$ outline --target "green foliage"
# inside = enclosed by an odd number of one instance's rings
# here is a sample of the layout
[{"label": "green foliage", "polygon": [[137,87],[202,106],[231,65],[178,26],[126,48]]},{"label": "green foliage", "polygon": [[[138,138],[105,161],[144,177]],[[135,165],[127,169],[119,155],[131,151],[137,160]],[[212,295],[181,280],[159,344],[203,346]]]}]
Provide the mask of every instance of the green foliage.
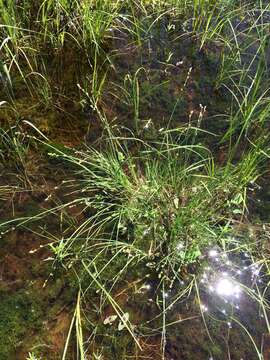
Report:
[{"label": "green foliage", "polygon": [[[126,358],[133,347],[142,348],[141,339],[150,334],[160,338],[159,347],[165,356],[167,330],[183,320],[168,319],[171,307],[183,302],[201,307],[203,294],[198,283],[204,265],[209,262],[208,248],[220,249],[240,259],[247,251],[250,267],[259,262],[267,280],[262,289],[241,285],[248,297],[259,304],[266,326],[269,330],[268,314],[269,238],[263,225],[254,220],[251,205],[256,195],[251,194],[262,181],[269,167],[269,14],[270,6],[259,1],[254,4],[231,0],[86,1],[44,0],[39,4],[26,0],[17,2],[0,0],[0,58],[1,103],[0,156],[2,172],[12,171],[17,177],[26,179],[25,186],[34,193],[26,170],[32,143],[39,154],[47,148],[49,157],[56,160],[64,180],[55,198],[38,196],[42,209],[38,213],[5,220],[2,225],[5,232],[8,226],[27,227],[48,240],[48,247],[53,257],[53,269],[59,263],[69,272],[75,273],[76,284],[72,284],[78,295],[62,357],[67,359],[74,334],[77,340],[77,358],[85,359],[90,352],[93,358],[113,357]],[[9,334],[7,341],[0,350],[0,356],[7,359],[27,333],[26,327],[35,329],[40,313],[29,298],[20,292],[14,296],[3,295],[0,331],[2,338]],[[49,112],[61,113],[60,120],[51,130],[68,132],[66,116],[70,115],[74,123],[81,117],[88,122],[89,131],[100,127],[102,134],[96,143],[75,148],[52,142],[44,135],[38,119],[46,122]],[[245,226],[250,222],[265,235],[234,236],[238,227]],[[233,315],[232,319],[249,338],[259,359],[260,350],[248,327]],[[122,304],[122,293],[139,308],[152,309],[135,318],[128,304]],[[17,187],[0,184],[0,198],[5,201]],[[205,353],[221,357],[220,345],[212,344],[202,346]],[[211,344],[211,329],[201,309],[200,314]],[[16,122],[4,113],[8,103],[12,104]],[[52,215],[58,226],[51,235],[47,225]],[[106,321],[101,323],[103,315],[116,321],[109,329]],[[71,113],[76,104],[81,105],[83,112]],[[213,134],[211,126],[215,121],[220,133]],[[75,60],[78,65],[73,74],[69,67]],[[107,354],[106,345],[108,341],[115,348]],[[44,172],[46,186],[54,181],[46,178],[47,168]],[[30,352],[27,359],[37,359],[35,354]],[[27,97],[27,105],[21,101],[27,91]],[[222,332],[222,325],[212,331]],[[147,294],[151,282],[155,287]],[[261,211],[267,211],[267,206],[261,206]],[[86,335],[91,345],[85,343]],[[139,293],[140,301],[134,301]],[[172,295],[169,303],[168,290]]]},{"label": "green foliage", "polygon": [[30,329],[35,330],[40,324],[40,320],[41,310],[36,299],[31,298],[23,292],[19,292],[15,295],[8,295],[2,292],[0,294],[2,310],[0,317],[0,338],[6,340],[1,343],[0,350],[0,358],[4,360],[16,353],[16,349],[20,344],[22,337],[29,333]]},{"label": "green foliage", "polygon": [[30,354],[29,352],[27,359],[25,360],[41,360],[41,358],[36,356],[35,354],[31,352]]},{"label": "green foliage", "polygon": [[0,128],[0,137],[1,141],[0,150],[0,156],[2,165],[10,165],[22,170],[25,166],[26,160],[29,144],[29,140],[24,138],[24,136],[19,132],[19,128],[15,126],[9,129],[5,130]]}]

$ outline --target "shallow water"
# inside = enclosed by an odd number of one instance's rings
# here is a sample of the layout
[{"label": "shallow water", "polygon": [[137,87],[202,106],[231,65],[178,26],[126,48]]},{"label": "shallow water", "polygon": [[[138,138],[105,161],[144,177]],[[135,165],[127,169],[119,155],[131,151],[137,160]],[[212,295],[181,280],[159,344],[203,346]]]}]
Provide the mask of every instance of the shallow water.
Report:
[{"label": "shallow water", "polygon": [[[227,93],[216,88],[215,84],[220,56],[219,45],[206,46],[202,50],[194,37],[182,34],[180,24],[176,23],[173,31],[167,32],[168,21],[164,18],[154,26],[141,47],[131,42],[126,34],[111,43],[107,51],[112,54],[113,66],[103,65],[108,72],[106,85],[99,103],[109,122],[117,127],[119,134],[127,134],[127,127],[149,142],[158,139],[160,129],[167,126],[170,118],[170,127],[179,127],[189,123],[215,133],[222,133],[226,127],[226,121],[217,115],[227,113],[230,99]],[[45,221],[38,221],[30,232],[27,226],[2,234],[0,295],[2,307],[0,319],[0,338],[4,339],[7,334],[11,334],[5,344],[0,347],[0,359],[24,359],[29,351],[40,353],[42,359],[59,359],[64,347],[76,301],[77,289],[75,276],[51,261],[51,252],[46,245],[56,234],[61,234],[62,228],[53,214]],[[143,329],[147,335],[142,337],[145,356],[151,359],[199,359],[255,359],[254,349],[246,340],[245,330],[230,326],[222,311],[224,307],[235,310],[210,293],[202,285],[201,291],[203,301],[216,321],[202,320],[194,294],[186,301],[171,307],[166,315],[168,322],[173,323],[167,330],[167,343],[160,349],[159,321],[150,321],[158,311],[153,299],[161,294],[155,276],[149,277],[150,291],[134,294],[121,284],[114,291],[115,298],[133,317],[138,333]],[[79,55],[68,45],[59,52],[44,55],[52,91],[53,104],[47,99],[40,101],[34,95],[31,99],[20,79],[13,76],[14,102],[19,118],[10,109],[1,111],[0,120],[2,127],[17,123],[17,129],[24,134],[33,132],[22,120],[30,121],[58,146],[80,147],[85,140],[91,145],[102,148],[102,123],[78,87],[91,72],[87,63],[81,64]],[[41,149],[25,138],[27,149],[23,165],[15,166],[9,153],[3,155],[8,159],[1,167],[1,185],[17,186],[19,190],[1,201],[1,218],[6,219],[37,214],[39,210],[51,207],[70,196],[68,190],[61,186],[62,181],[74,177],[71,170],[61,161],[47,157],[45,149]],[[126,359],[134,353],[134,341],[122,332],[114,339],[102,336],[109,329],[101,323],[97,331],[97,340],[107,352],[108,359]],[[260,343],[265,329],[262,319],[258,321],[259,311],[254,303],[244,297],[237,312],[244,325]],[[249,197],[252,210],[249,217],[256,216],[259,222],[269,222],[269,192],[266,184]],[[200,141],[215,151],[214,157],[222,163],[227,149],[220,147],[214,137],[202,135]],[[132,81],[138,81],[140,94],[139,111],[137,118],[135,113],[133,99],[125,96],[125,90],[131,91]],[[80,224],[88,215],[75,208],[68,210],[73,217],[76,224]],[[177,283],[168,296],[168,306],[181,285]],[[112,306],[106,306],[103,317],[113,315]],[[85,303],[86,309],[94,306],[98,298]],[[70,352],[70,359],[76,359],[74,342]],[[215,265],[213,272],[226,271],[225,267]],[[130,274],[130,282],[136,281],[140,274]],[[116,328],[112,324],[111,337]],[[98,318],[96,313],[90,323]],[[241,231],[247,232],[245,224]],[[183,280],[188,283],[188,275]],[[43,236],[38,235],[41,229]],[[135,74],[143,66],[142,70]]]}]

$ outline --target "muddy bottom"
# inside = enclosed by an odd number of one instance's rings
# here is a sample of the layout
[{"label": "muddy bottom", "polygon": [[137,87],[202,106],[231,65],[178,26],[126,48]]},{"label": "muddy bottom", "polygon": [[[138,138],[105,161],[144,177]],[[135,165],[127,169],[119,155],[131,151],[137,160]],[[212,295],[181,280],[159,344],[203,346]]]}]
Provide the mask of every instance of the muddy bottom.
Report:
[{"label": "muddy bottom", "polygon": [[[169,18],[157,22],[140,47],[123,32],[115,32],[115,39],[108,41],[107,50],[113,63],[102,63],[102,74],[106,73],[105,89],[98,101],[100,111],[119,136],[134,134],[144,141],[157,141],[163,128],[198,127],[216,135],[198,134],[200,143],[213,149],[214,157],[221,163],[225,162],[227,149],[219,145],[218,135],[222,134],[227,127],[226,116],[229,112],[228,94],[215,85],[222,50],[218,44],[201,47],[196,37],[184,34],[179,23],[175,21],[174,30],[167,32]],[[12,220],[29,216],[33,218],[41,211],[52,208],[72,197],[72,191],[62,186],[64,180],[77,179],[70,167],[65,163],[48,155],[49,149],[42,143],[37,144],[33,138],[36,132],[27,122],[31,123],[43,133],[60,150],[66,147],[81,149],[85,141],[89,145],[101,150],[104,142],[104,124],[90,102],[86,92],[81,91],[83,82],[91,73],[87,62],[80,63],[80,57],[68,43],[61,52],[55,53],[51,50],[44,58],[47,65],[48,77],[52,90],[51,98],[29,97],[21,79],[14,77],[13,101],[17,112],[1,108],[0,123],[4,130],[13,125],[16,130],[9,135],[15,139],[15,132],[20,132],[25,146],[22,163],[15,163],[8,143],[2,156],[4,160],[0,168],[0,215],[2,221]],[[129,289],[126,283],[113,290],[113,298],[130,316],[141,352],[126,329],[119,329],[119,320],[106,323],[107,318],[115,315],[115,308],[105,304],[100,312],[100,296],[85,297],[82,301],[82,324],[86,348],[93,359],[112,360],[140,359],[165,360],[226,360],[252,360],[258,358],[250,337],[250,332],[265,354],[265,360],[269,359],[269,336],[265,331],[264,321],[256,304],[244,298],[238,313],[244,326],[233,326],[222,311],[227,308],[227,303],[215,303],[207,291],[201,290],[203,296],[210,313],[201,314],[193,292],[185,301],[177,302],[166,312],[166,329],[160,328],[160,319],[153,320],[162,309],[156,303],[158,291],[137,293],[136,281],[140,281],[139,274],[132,273],[128,283],[133,285]],[[44,360],[61,359],[69,336],[68,353],[65,359],[77,359],[76,326],[69,333],[80,290],[75,272],[70,272],[68,268],[54,261],[54,253],[49,244],[83,222],[88,216],[87,212],[75,207],[67,210],[74,223],[68,223],[63,210],[60,221],[52,212],[45,220],[37,217],[32,227],[27,222],[20,227],[4,226],[1,237],[0,260],[0,340],[0,360],[25,360],[30,352]],[[251,210],[247,224],[254,217],[259,225],[270,221],[270,188],[265,184],[249,196]],[[134,103],[137,94],[131,94],[134,84],[140,91],[139,111]],[[173,297],[168,294],[168,306]],[[178,288],[172,290],[172,295],[177,292]],[[89,81],[86,87],[90,91]]]}]

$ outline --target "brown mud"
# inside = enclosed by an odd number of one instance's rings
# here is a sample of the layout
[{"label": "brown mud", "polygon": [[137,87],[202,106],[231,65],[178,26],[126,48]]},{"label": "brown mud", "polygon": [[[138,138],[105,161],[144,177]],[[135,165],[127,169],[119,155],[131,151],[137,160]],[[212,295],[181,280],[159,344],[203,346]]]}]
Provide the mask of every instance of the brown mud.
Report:
[{"label": "brown mud", "polygon": [[[175,30],[168,34],[166,20],[156,25],[140,47],[125,35],[116,34],[118,39],[108,46],[113,65],[103,64],[107,73],[106,85],[99,104],[108,121],[119,128],[119,132],[125,134],[126,128],[148,139],[156,139],[160,129],[167,126],[170,118],[170,127],[179,127],[189,123],[215,133],[222,133],[226,124],[215,116],[226,112],[229,106],[226,97],[215,85],[221,51],[217,44],[200,49],[196,38],[182,34],[177,31],[179,24],[175,24]],[[75,306],[78,289],[74,277],[51,260],[52,254],[48,246],[51,234],[61,233],[58,221],[52,215],[44,222],[36,221],[34,231],[25,227],[2,234],[0,252],[0,298],[1,302],[0,337],[5,344],[0,346],[0,360],[26,359],[28,353],[32,352],[47,360],[61,359]],[[244,332],[234,328],[229,330],[225,322],[207,324],[214,337],[213,343],[192,297],[187,304],[180,304],[168,317],[169,322],[178,322],[167,329],[167,343],[162,351],[160,331],[152,331],[157,324],[147,324],[158,310],[152,300],[123,287],[114,290],[114,299],[133,316],[132,321],[136,327],[145,326],[150,334],[139,339],[143,352],[137,352],[133,341],[124,330],[114,339],[116,324],[111,325],[111,331],[103,323],[105,318],[114,314],[114,310],[109,306],[105,307],[101,318],[95,314],[90,321],[100,322],[96,330],[95,340],[91,347],[92,352],[101,346],[104,350],[104,360],[137,359],[167,360],[190,359],[195,360],[212,359],[255,360],[254,349],[247,342]],[[82,95],[77,86],[92,73],[89,64],[81,62],[81,57],[69,44],[58,53],[43,54],[52,91],[51,98],[45,102],[30,96],[21,80],[14,78],[15,112],[1,108],[0,123],[3,128],[17,124],[17,129],[25,135],[34,133],[22,120],[30,121],[52,141],[58,146],[80,147],[86,138],[89,144],[95,143],[102,135],[102,124],[86,98],[81,103]],[[63,163],[52,160],[46,155],[46,150],[38,151],[36,145],[25,136],[27,148],[23,165],[15,166],[10,154],[5,154],[5,162],[1,167],[0,181],[2,186],[11,186],[8,194],[0,198],[1,202],[0,217],[4,220],[33,215],[58,203],[68,195],[61,185],[63,180],[70,178],[69,170]],[[133,80],[138,81],[140,96],[139,113],[137,119],[131,98],[126,97],[125,90],[129,90]],[[264,210],[255,203],[259,220],[265,221],[264,214],[269,213],[268,192]],[[260,325],[251,309],[247,326]],[[80,209],[69,209],[78,225],[81,221]],[[216,149],[215,138],[202,137],[202,142]],[[74,341],[70,347],[69,359],[76,359]],[[85,303],[85,310],[93,308],[95,298]],[[219,153],[214,155],[223,160],[224,149],[219,148]],[[266,335],[264,345],[268,354],[268,339]],[[85,323],[85,334],[92,333]],[[41,227],[44,236],[39,235]],[[102,140],[97,144],[102,147]]]}]

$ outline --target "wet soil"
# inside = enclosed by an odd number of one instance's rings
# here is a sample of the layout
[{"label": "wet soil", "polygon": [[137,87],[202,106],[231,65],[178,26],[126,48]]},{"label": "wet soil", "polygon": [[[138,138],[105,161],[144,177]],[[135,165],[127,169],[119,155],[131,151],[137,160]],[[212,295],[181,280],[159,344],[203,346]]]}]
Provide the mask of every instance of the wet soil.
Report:
[{"label": "wet soil", "polygon": [[[160,129],[168,126],[168,118],[172,127],[179,127],[188,124],[201,127],[217,134],[222,133],[227,124],[216,116],[228,112],[228,95],[215,84],[221,50],[217,44],[201,48],[195,37],[181,34],[180,24],[176,23],[173,31],[167,32],[168,24],[165,19],[157,23],[140,47],[124,33],[116,34],[117,40],[109,41],[108,49],[113,66],[103,63],[103,72],[107,71],[106,87],[98,104],[110,122],[116,126],[121,134],[126,134],[126,127],[148,140],[156,140]],[[0,327],[0,339],[6,339],[0,347],[0,360],[25,359],[30,350],[47,360],[61,358],[76,303],[78,286],[72,274],[52,261],[52,253],[47,245],[52,239],[53,234],[61,234],[59,223],[52,214],[45,222],[37,221],[31,230],[25,227],[2,233],[0,253],[0,296],[1,304]],[[82,62],[76,51],[69,44],[59,52],[42,54],[52,91],[51,99],[41,99],[35,95],[31,97],[21,80],[14,77],[14,101],[16,112],[1,108],[0,123],[3,128],[17,124],[17,129],[26,136],[34,132],[22,120],[30,121],[58,146],[80,147],[84,140],[95,145],[102,135],[103,128],[99,118],[76,85],[92,74],[88,61]],[[110,306],[105,307],[101,320],[96,314],[89,320],[102,323],[96,329],[95,341],[90,350],[95,351],[101,346],[104,350],[104,359],[166,359],[221,359],[250,360],[255,359],[254,351],[238,327],[229,330],[226,322],[209,322],[208,326],[214,338],[213,343],[192,297],[187,305],[180,304],[168,317],[171,322],[180,321],[167,329],[167,341],[163,350],[160,346],[161,338],[160,331],[154,331],[156,324],[146,324],[149,335],[139,338],[143,352],[137,353],[132,339],[123,330],[115,337],[116,324],[111,325],[111,333],[103,323],[105,318],[115,313]],[[73,176],[63,164],[49,158],[46,149],[42,150],[25,138],[27,149],[23,166],[14,164],[9,154],[5,154],[0,177],[1,185],[11,187],[10,192],[1,199],[0,218],[4,220],[38,214],[41,209],[47,209],[67,198],[67,193],[61,185],[62,181]],[[135,296],[128,289],[119,287],[113,296],[123,308],[133,316],[132,322],[139,328],[153,317],[157,309],[152,299],[139,294]],[[264,187],[249,199],[260,222],[269,221],[269,191]],[[130,91],[133,81],[138,82],[140,93],[140,108],[137,118],[134,110],[133,99],[126,96],[126,90]],[[222,159],[225,150],[217,146],[215,138],[203,136],[202,142],[218,150],[216,157]],[[86,299],[85,310],[93,308],[96,299]],[[71,343],[69,358],[75,360],[75,343]],[[78,216],[80,210],[71,209],[78,224],[83,220]],[[247,325],[250,329],[257,320],[251,314]],[[267,360],[269,338],[265,335],[264,347]],[[87,322],[84,326],[86,334],[92,334]],[[102,146],[101,140],[97,146]]]}]

